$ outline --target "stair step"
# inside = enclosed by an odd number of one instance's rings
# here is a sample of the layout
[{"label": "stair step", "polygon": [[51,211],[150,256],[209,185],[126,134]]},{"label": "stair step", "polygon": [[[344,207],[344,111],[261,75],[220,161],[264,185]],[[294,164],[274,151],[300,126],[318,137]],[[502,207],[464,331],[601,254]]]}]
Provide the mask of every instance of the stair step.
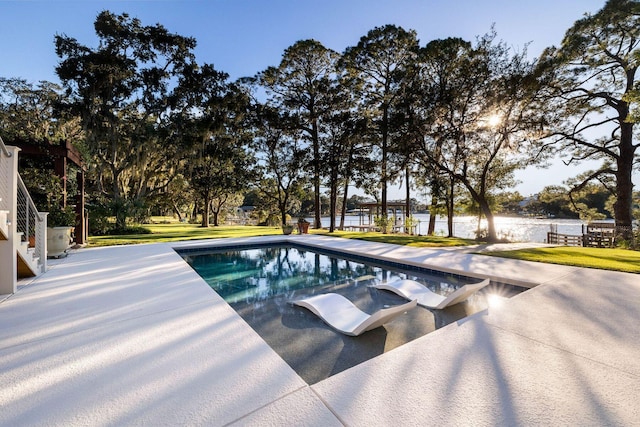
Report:
[{"label": "stair step", "polygon": [[19,277],[29,277],[34,276],[40,274],[40,265],[38,264],[39,258],[35,256],[35,251],[30,248],[25,248],[24,244],[29,242],[23,242],[17,250],[18,256],[18,271]]}]

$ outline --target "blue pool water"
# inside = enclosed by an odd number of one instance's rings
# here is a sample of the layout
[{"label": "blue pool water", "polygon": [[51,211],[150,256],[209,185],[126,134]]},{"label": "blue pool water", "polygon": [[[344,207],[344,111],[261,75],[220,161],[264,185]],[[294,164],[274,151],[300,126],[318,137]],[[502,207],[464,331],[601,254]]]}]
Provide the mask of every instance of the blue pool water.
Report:
[{"label": "blue pool water", "polygon": [[201,253],[183,254],[186,260],[203,279],[230,304],[241,302],[249,303],[261,301],[279,295],[286,295],[309,288],[320,288],[328,292],[339,292],[345,285],[352,284],[364,276],[374,276],[378,282],[409,278],[421,282],[434,291],[445,295],[461,286],[475,280],[457,276],[442,274],[394,269],[321,252],[298,246],[270,246],[253,248],[223,249]]},{"label": "blue pool water", "polygon": [[365,312],[372,313],[381,308],[402,304],[406,301],[393,293],[372,288],[370,280],[356,280],[364,276],[374,276],[379,282],[399,278],[410,278],[424,284],[434,291],[445,295],[465,284],[477,280],[389,262],[374,261],[368,257],[324,252],[302,246],[269,245],[258,247],[244,247],[178,251],[194,269],[307,383],[312,384],[427,334],[437,329],[487,308],[486,295],[494,292],[507,297],[523,290],[507,285],[493,283],[464,302],[443,310],[430,310],[420,307],[411,310],[383,326],[356,337],[345,336],[335,331],[306,309],[290,304],[292,300],[323,293],[334,292],[343,295]]}]

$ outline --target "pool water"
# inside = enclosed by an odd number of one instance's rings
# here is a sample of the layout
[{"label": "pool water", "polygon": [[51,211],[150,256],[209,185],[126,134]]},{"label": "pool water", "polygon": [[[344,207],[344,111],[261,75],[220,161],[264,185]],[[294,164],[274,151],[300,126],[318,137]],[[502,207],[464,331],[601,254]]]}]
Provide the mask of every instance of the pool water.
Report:
[{"label": "pool water", "polygon": [[439,273],[391,268],[347,256],[338,256],[303,247],[277,245],[265,247],[212,249],[201,251],[180,253],[194,269],[307,383],[312,384],[422,336],[446,325],[487,308],[486,294],[498,292],[503,296],[513,295],[523,290],[506,285],[493,284],[474,295],[465,302],[443,310],[430,310],[420,307],[411,310],[383,326],[357,337],[351,337],[338,333],[306,309],[291,305],[289,301],[323,293],[334,292],[344,295],[363,311],[371,313],[381,308],[405,303],[404,299],[392,293],[370,287],[371,280],[357,280],[365,276],[373,276],[375,281],[390,281],[408,278],[421,282],[433,291],[446,295],[461,286],[479,280]]},{"label": "pool water", "polygon": [[[320,288],[324,291],[333,292],[341,285],[352,283],[365,276],[373,276],[379,281],[390,281],[408,278],[421,282],[436,292],[446,294],[473,280],[443,275],[417,275],[390,270],[377,266],[340,258],[299,247],[283,246],[272,246],[267,247],[218,251],[188,256],[187,261],[206,282],[230,304],[242,302],[249,303],[265,300],[278,295],[302,294],[305,288]],[[318,289],[314,289],[309,292],[317,293]]]}]

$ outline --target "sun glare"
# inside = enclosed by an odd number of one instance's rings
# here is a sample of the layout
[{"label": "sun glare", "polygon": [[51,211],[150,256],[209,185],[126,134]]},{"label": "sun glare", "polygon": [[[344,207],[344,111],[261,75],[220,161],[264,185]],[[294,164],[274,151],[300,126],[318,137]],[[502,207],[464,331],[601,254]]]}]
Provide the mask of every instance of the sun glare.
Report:
[{"label": "sun glare", "polygon": [[501,309],[504,305],[505,301],[509,299],[507,298],[497,294],[491,294],[487,295],[487,299],[489,312],[493,310],[497,310]]},{"label": "sun glare", "polygon": [[487,121],[489,126],[491,127],[495,127],[499,125],[500,124],[502,120],[499,114],[492,114],[488,119]]}]

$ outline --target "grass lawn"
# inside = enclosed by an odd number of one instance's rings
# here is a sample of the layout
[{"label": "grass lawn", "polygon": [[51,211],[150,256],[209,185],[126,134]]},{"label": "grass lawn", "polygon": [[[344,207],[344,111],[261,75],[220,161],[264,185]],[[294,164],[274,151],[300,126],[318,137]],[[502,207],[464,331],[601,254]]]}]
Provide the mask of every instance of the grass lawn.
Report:
[{"label": "grass lawn", "polygon": [[484,253],[486,255],[515,259],[573,266],[590,268],[594,268],[635,273],[640,273],[640,251],[636,251],[621,249],[597,248],[567,247],[553,247],[551,248],[535,248],[510,251],[504,251]]},{"label": "grass lawn", "polygon": [[375,242],[388,243],[416,247],[438,247],[465,246],[477,244],[475,240],[459,238],[449,238],[437,236],[414,236],[402,234],[382,234],[378,232],[358,232],[336,231],[332,233],[325,231],[314,231],[314,234],[318,234],[351,239],[357,239]]},{"label": "grass lawn", "polygon": [[236,226],[224,226],[203,228],[196,224],[172,223],[167,224],[144,224],[143,227],[151,230],[152,234],[142,234],[95,236],[89,237],[89,245],[93,247],[100,246],[106,246],[130,244],[167,242],[216,238],[247,237],[282,234],[282,229],[278,227]]},{"label": "grass lawn", "polygon": [[[215,238],[246,237],[283,234],[280,227],[245,226],[224,226],[203,228],[196,224],[189,224],[173,222],[168,224],[144,224],[143,227],[149,229],[153,234],[138,234],[106,236],[89,236],[89,246],[105,246],[144,243],[152,243]],[[354,232],[346,232],[338,231],[331,233],[321,230],[310,230],[313,234],[328,235],[346,238],[354,238],[376,242],[380,242],[419,247],[463,246],[473,244],[473,240],[454,238],[447,238],[435,236],[408,236],[408,235]]]},{"label": "grass lawn", "polygon": [[[590,268],[596,268],[636,273],[640,273],[640,252],[621,249],[611,249],[568,247],[554,247],[483,253],[483,255]],[[245,226],[225,226],[202,228],[196,224],[174,223],[164,224],[145,224],[144,227],[150,229],[153,234],[138,234],[111,236],[93,236],[89,238],[90,246],[105,246],[129,244],[166,242],[216,238],[247,237],[283,234],[280,227]],[[353,232],[337,231],[332,233],[322,230],[310,230],[314,234],[325,235],[353,239],[360,239],[375,242],[387,243],[417,247],[433,247],[464,246],[476,244],[474,240],[458,238],[448,238],[436,236],[412,236],[400,234],[384,234],[373,232]]]}]

